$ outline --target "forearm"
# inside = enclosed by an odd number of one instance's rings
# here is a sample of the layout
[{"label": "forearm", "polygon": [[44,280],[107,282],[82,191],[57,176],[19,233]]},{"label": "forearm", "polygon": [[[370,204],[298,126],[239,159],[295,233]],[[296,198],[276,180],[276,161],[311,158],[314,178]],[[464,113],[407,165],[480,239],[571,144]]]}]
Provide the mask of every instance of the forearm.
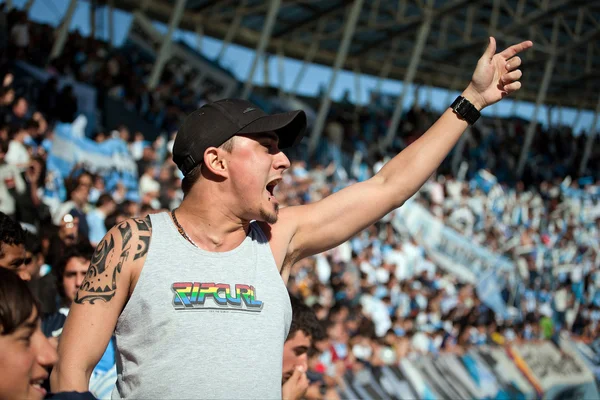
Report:
[{"label": "forearm", "polygon": [[63,362],[60,361],[53,369],[50,378],[51,391],[55,393],[69,391],[85,392],[89,390],[89,381],[91,374],[91,370],[87,371],[85,368],[69,367]]},{"label": "forearm", "polygon": [[[389,186],[394,195],[395,205],[399,206],[416,193],[419,189],[435,171],[458,141],[468,125],[465,121],[459,118],[449,107],[436,122],[418,139],[401,152],[386,164],[377,175],[384,183]],[[479,109],[481,109],[479,103],[475,101],[467,88],[462,94]]]}]

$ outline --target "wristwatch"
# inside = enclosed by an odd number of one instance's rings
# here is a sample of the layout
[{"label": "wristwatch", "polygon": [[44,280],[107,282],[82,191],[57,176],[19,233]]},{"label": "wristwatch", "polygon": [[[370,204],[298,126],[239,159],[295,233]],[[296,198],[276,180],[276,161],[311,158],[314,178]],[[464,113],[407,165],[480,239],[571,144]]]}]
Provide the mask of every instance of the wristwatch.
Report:
[{"label": "wristwatch", "polygon": [[450,108],[464,120],[470,125],[473,125],[479,118],[481,114],[480,113],[471,102],[462,96],[458,96],[455,100],[451,105]]}]

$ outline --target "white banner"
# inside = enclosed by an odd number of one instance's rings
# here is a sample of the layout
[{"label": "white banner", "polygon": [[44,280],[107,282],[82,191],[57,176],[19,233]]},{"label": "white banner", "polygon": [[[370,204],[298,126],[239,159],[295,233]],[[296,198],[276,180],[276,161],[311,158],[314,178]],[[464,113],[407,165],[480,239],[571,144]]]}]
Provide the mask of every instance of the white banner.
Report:
[{"label": "white banner", "polygon": [[392,222],[398,230],[407,230],[410,234],[426,251],[435,263],[466,282],[477,283],[482,277],[487,275],[492,271],[514,271],[514,263],[502,256],[474,243],[469,239],[443,224],[440,220],[414,201],[410,200],[395,212],[395,217]]}]

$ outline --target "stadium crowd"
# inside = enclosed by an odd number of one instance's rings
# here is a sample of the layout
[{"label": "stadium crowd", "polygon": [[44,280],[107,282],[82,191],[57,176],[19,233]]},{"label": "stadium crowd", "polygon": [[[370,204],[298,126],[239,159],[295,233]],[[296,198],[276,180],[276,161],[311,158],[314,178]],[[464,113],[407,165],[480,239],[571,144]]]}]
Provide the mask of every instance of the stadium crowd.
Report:
[{"label": "stadium crowd", "polygon": [[[496,315],[477,294],[476,288],[437,266],[419,240],[393,228],[393,213],[332,251],[296,263],[287,289],[314,310],[325,333],[315,335],[306,356],[311,380],[331,389],[342,384],[346,373],[360,377],[360,371],[371,366],[395,364],[402,358],[432,353],[462,352],[474,345],[550,338],[562,330],[589,343],[600,334],[600,221],[598,152],[592,155],[589,169],[594,175],[580,177],[576,172],[583,147],[567,127],[538,128],[523,181],[516,181],[513,173],[524,135],[525,120],[484,120],[472,130],[461,155],[465,172],[453,175],[449,159],[413,199],[445,224],[476,243],[511,259],[517,267],[501,294],[511,315]],[[57,340],[71,304],[88,267],[94,247],[111,227],[127,218],[176,208],[183,196],[179,172],[170,157],[174,136],[183,116],[214,96],[211,92],[196,92],[186,89],[193,75],[170,64],[157,89],[150,92],[144,85],[152,64],[134,52],[118,53],[101,42],[72,33],[62,57],[48,63],[52,28],[30,23],[20,11],[2,14],[2,53],[0,107],[0,266],[17,270],[40,300],[44,334]],[[151,142],[124,126],[113,132],[97,130],[93,139],[99,143],[111,137],[125,140],[139,172],[139,198],[131,199],[123,182],[110,182],[78,165],[63,179],[47,169],[56,123],[72,123],[78,115],[77,101],[70,86],[58,89],[57,76],[67,75],[116,97],[167,134]],[[380,169],[388,155],[369,145],[384,133],[391,114],[375,95],[366,108],[342,103],[334,105],[316,160],[293,159],[291,169],[276,190],[283,207],[315,202],[353,182],[367,179]],[[415,107],[403,117],[397,148],[410,143],[429,126],[436,114]],[[13,75],[11,59],[20,59],[45,68],[51,77],[35,95]],[[114,350],[112,342],[94,373],[99,377],[114,369]],[[12,257],[8,250],[24,246],[25,258]],[[101,397],[107,392],[100,383],[92,392]]]}]

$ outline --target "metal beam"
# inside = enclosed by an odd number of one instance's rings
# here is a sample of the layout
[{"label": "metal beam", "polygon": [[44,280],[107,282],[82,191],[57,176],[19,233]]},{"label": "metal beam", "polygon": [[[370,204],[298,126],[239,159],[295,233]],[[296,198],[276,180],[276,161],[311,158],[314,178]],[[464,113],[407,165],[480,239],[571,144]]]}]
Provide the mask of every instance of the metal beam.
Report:
[{"label": "metal beam", "polygon": [[344,7],[349,4],[349,0],[342,0],[337,3],[314,14],[304,19],[294,23],[279,31],[273,34],[273,38],[277,39],[288,35],[296,31],[301,28],[331,15]]},{"label": "metal beam", "polygon": [[[575,6],[587,4],[587,0],[558,0],[545,10],[541,9],[532,12],[523,18],[517,20],[512,24],[501,30],[499,32],[505,35],[517,34],[520,30],[534,25],[554,16],[556,14],[561,12],[573,10]],[[447,47],[448,55],[442,58],[451,58],[455,59],[465,53],[482,47],[488,41],[487,36],[467,41],[462,40],[456,45]]]},{"label": "metal beam", "polygon": [[97,1],[95,0],[90,0],[89,6],[90,32],[90,36],[91,38],[95,38],[96,34],[96,15]]},{"label": "metal beam", "polygon": [[579,174],[583,175],[586,169],[591,153],[594,142],[597,136],[597,125],[599,117],[600,111],[600,95],[598,101],[595,112],[591,127],[586,141],[584,152],[579,168]]},{"label": "metal beam", "polygon": [[413,81],[430,31],[433,15],[431,8],[429,8],[424,10],[426,16],[418,32],[417,39],[405,77],[404,76],[402,91],[398,99],[384,140],[382,144],[382,148],[388,147],[393,143],[403,110],[404,100],[409,88]]},{"label": "metal beam", "polygon": [[202,53],[203,47],[204,31],[202,23],[202,21],[199,21],[196,27],[196,48],[199,53]]},{"label": "metal beam", "polygon": [[283,47],[284,46],[280,44],[278,47],[277,55],[278,77],[278,95],[281,97],[285,92],[285,57]]},{"label": "metal beam", "polygon": [[[556,52],[547,60],[541,85],[537,94],[535,107],[526,132],[525,140],[518,163],[516,174],[519,179],[522,175],[528,156],[529,149],[535,133],[537,124],[537,117],[542,104],[544,104],[549,85],[550,84],[556,60]],[[555,16],[552,35],[552,44],[555,50],[557,45],[559,20]]]},{"label": "metal beam", "polygon": [[216,58],[216,62],[218,63],[224,55],[227,49],[231,43],[238,31],[243,17],[242,9],[246,3],[246,0],[243,0],[241,4],[237,9],[233,20],[226,33],[220,50]]},{"label": "metal beam", "polygon": [[[394,38],[400,37],[413,32],[420,26],[422,25],[427,17],[424,13],[420,19],[416,19],[411,22],[392,32],[388,31],[385,37],[374,42],[368,42],[359,50],[351,55],[355,56],[361,56],[368,52],[387,44]],[[442,6],[434,11],[433,12],[433,18],[439,18],[453,14],[463,9],[468,4],[473,2],[473,0],[456,0],[450,3],[446,3]]]},{"label": "metal beam", "polygon": [[27,0],[27,1],[24,6],[23,9],[26,13],[30,13],[29,12],[35,1],[36,0]]},{"label": "metal beam", "polygon": [[355,103],[357,107],[361,104],[362,92],[361,77],[361,73],[360,68],[357,61],[356,63],[355,61],[354,70],[354,83],[356,95],[355,99]]},{"label": "metal beam", "polygon": [[320,42],[326,23],[326,19],[321,19],[318,23],[316,37],[311,41],[311,45],[309,49],[305,54],[301,67],[297,74],[291,87],[289,92],[294,96],[298,91],[298,89],[302,80],[303,79],[309,64],[312,63],[313,59],[318,51]]},{"label": "metal beam", "polygon": [[162,41],[161,45],[154,64],[148,81],[148,88],[151,90],[155,89],[158,84],[164,68],[170,55],[173,33],[178,27],[184,11],[187,0],[177,0],[176,4],[169,23],[168,30]]},{"label": "metal beam", "polygon": [[195,12],[199,12],[211,7],[219,2],[219,0],[209,0],[202,4],[202,0],[193,0],[188,2],[187,8],[190,9],[194,10]]},{"label": "metal beam", "polygon": [[391,70],[393,65],[393,61],[396,56],[398,49],[400,40],[396,37],[392,42],[390,51],[384,63],[378,76],[378,80],[375,88],[375,92],[380,92],[382,86],[385,79],[387,79]]},{"label": "metal beam", "polygon": [[108,0],[108,6],[107,10],[108,14],[108,41],[109,47],[111,47],[112,48],[114,40],[114,0]]},{"label": "metal beam", "polygon": [[247,99],[252,91],[254,74],[258,65],[258,61],[263,55],[270,39],[277,15],[281,4],[281,0],[271,0],[269,6],[264,27],[263,28],[254,56],[253,62],[246,80],[241,98]]},{"label": "metal beam", "polygon": [[337,76],[340,70],[344,64],[349,50],[361,10],[362,10],[363,0],[354,0],[353,4],[348,17],[346,21],[343,36],[333,67],[332,76],[329,82],[326,92],[324,93],[317,117],[310,136],[308,150],[310,154],[314,153],[319,141],[331,103],[331,93],[336,82]]},{"label": "metal beam", "polygon": [[59,57],[62,53],[68,36],[69,28],[72,18],[77,7],[77,0],[71,0],[69,4],[68,8],[59,28],[50,54],[49,60],[53,60]]}]

